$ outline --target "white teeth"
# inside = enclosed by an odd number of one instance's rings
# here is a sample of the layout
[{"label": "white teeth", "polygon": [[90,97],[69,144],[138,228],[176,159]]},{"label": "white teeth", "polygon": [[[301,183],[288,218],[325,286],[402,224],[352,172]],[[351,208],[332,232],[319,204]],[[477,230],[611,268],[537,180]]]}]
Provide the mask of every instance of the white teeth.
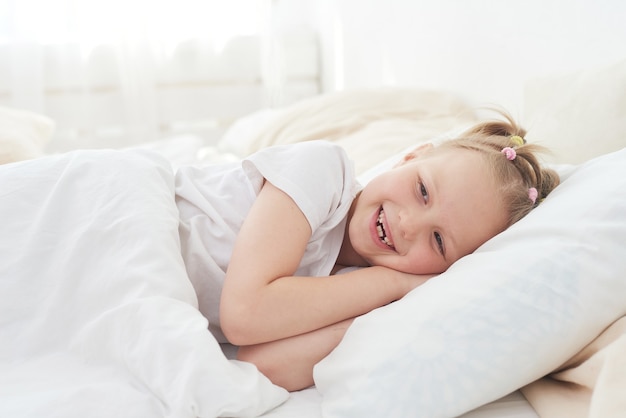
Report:
[{"label": "white teeth", "polygon": [[393,244],[390,239],[386,236],[386,231],[384,230],[383,221],[384,215],[384,211],[381,207],[378,217],[377,222],[377,230],[379,238],[388,246],[392,248],[393,248]]}]

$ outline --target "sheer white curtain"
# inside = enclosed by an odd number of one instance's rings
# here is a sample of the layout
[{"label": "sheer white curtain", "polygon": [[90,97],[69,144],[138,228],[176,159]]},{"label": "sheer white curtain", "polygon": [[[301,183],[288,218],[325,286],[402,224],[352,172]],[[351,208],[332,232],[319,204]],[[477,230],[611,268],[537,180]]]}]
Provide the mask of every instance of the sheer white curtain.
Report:
[{"label": "sheer white curtain", "polygon": [[[58,123],[54,149],[61,150],[73,148],[124,146],[155,139],[178,130],[192,131],[231,119],[276,96],[276,85],[280,84],[280,71],[273,71],[270,77],[262,63],[279,62],[273,47],[271,26],[274,1],[268,0],[0,0],[0,104],[35,111],[52,117]],[[236,108],[232,102],[243,89],[239,103],[250,103],[249,108]],[[216,99],[205,105],[207,97]],[[251,94],[252,99],[246,101],[245,94]]]}]

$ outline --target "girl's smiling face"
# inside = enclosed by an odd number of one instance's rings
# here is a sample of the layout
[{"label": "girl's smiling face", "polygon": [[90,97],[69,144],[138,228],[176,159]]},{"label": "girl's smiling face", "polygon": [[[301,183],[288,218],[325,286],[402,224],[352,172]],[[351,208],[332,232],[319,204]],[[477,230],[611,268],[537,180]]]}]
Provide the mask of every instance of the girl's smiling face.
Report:
[{"label": "girl's smiling face", "polygon": [[455,261],[472,252],[489,239],[506,228],[507,214],[502,203],[498,197],[496,184],[489,166],[478,152],[458,148],[432,149],[422,146],[407,156],[401,164],[371,180],[364,188],[353,204],[348,226],[349,243],[358,256],[368,265],[378,265],[413,274],[430,274],[443,272]]}]

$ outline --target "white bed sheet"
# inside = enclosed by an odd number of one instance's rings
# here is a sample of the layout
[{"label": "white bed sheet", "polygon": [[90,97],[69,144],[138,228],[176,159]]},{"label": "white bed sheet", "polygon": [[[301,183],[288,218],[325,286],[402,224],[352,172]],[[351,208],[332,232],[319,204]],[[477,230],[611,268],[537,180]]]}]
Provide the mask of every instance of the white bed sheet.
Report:
[{"label": "white bed sheet", "polygon": [[[478,408],[461,416],[460,418],[539,418],[536,412],[524,397],[519,390],[507,395],[507,396]],[[321,407],[322,399],[318,391],[314,388],[310,388],[305,390],[291,393],[289,399],[282,405],[261,416],[264,418],[322,418],[323,416]]]},{"label": "white bed sheet", "polygon": [[[322,396],[314,386],[307,389],[290,393],[288,400],[284,403],[262,415],[262,418],[325,418],[322,409]],[[457,418],[539,418],[539,416],[521,392],[517,390],[499,399],[475,409]],[[236,354],[236,347],[229,344],[221,344],[222,349],[228,358],[235,358]]]}]

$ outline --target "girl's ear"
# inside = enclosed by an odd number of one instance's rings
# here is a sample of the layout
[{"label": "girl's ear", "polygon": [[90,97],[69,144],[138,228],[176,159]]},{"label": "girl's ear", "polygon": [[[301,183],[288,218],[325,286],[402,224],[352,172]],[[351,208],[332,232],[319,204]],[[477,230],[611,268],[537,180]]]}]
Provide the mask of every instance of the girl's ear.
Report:
[{"label": "girl's ear", "polygon": [[396,163],[394,167],[400,166],[404,164],[421,156],[434,147],[433,143],[423,143],[418,146],[403,156],[403,157],[400,161]]}]

